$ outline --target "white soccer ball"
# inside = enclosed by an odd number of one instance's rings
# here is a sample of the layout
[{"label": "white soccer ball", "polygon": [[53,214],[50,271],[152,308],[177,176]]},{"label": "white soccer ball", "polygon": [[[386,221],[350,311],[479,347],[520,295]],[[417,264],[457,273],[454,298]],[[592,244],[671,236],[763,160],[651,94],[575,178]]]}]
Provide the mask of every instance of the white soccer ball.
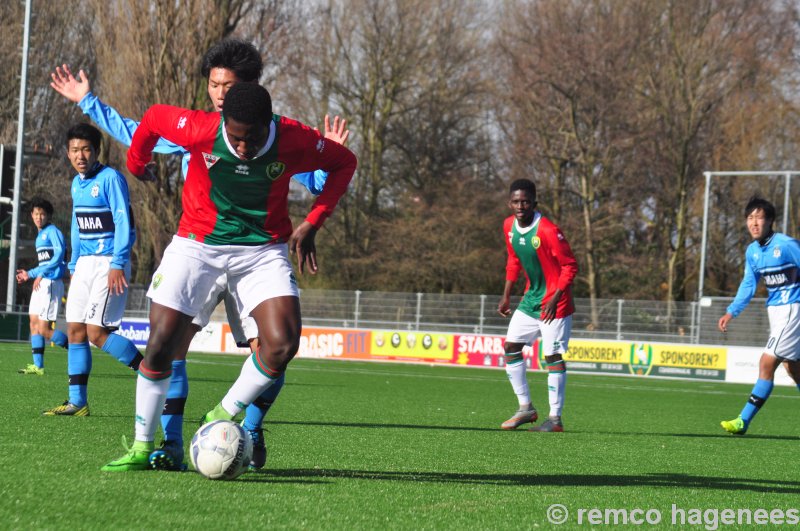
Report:
[{"label": "white soccer ball", "polygon": [[216,420],[201,426],[193,436],[190,447],[190,458],[193,465],[200,474],[210,479],[233,480],[246,471],[252,458],[253,447],[251,438],[241,426],[231,421],[223,420]]}]

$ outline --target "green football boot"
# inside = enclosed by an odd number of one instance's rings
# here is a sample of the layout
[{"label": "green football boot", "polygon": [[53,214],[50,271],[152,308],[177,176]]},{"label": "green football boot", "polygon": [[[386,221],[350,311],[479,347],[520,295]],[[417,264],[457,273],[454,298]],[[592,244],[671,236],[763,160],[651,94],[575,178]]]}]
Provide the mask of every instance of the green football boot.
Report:
[{"label": "green football boot", "polygon": [[[154,450],[155,445],[153,441],[144,442],[142,441],[135,441],[124,456],[109,463],[100,469],[104,471],[115,472],[150,470],[151,466],[149,457]],[[123,436],[123,446],[128,447]]]},{"label": "green football boot", "polygon": [[743,435],[747,432],[747,427],[744,422],[740,415],[735,419],[728,421],[723,421],[720,423],[722,428],[729,433],[735,435]]},{"label": "green football boot", "polygon": [[200,423],[200,427],[210,422],[217,420],[233,420],[234,416],[229,414],[222,406],[220,402],[214,409],[213,409],[207,413],[201,418]]},{"label": "green football boot", "polygon": [[77,416],[75,417],[88,416],[90,415],[88,404],[80,406],[73,404],[67,400],[62,404],[43,411],[41,415],[48,416]]},{"label": "green football boot", "polygon": [[32,375],[43,376],[45,373],[44,368],[37,367],[35,364],[29,364],[23,369],[19,369],[17,372],[20,374]]}]

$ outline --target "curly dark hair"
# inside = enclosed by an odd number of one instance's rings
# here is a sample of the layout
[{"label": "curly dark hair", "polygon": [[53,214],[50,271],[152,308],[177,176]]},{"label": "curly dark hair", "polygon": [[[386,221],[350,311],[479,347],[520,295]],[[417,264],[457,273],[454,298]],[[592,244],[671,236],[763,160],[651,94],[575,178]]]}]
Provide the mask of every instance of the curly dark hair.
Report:
[{"label": "curly dark hair", "polygon": [[268,124],[272,119],[271,97],[266,88],[254,83],[238,83],[229,89],[225,97],[225,104],[222,111],[224,120],[231,119],[246,125],[261,124]]},{"label": "curly dark hair", "polygon": [[517,179],[511,183],[510,189],[510,193],[520,190],[527,191],[530,195],[532,200],[536,200],[536,190],[535,183],[528,179]]}]

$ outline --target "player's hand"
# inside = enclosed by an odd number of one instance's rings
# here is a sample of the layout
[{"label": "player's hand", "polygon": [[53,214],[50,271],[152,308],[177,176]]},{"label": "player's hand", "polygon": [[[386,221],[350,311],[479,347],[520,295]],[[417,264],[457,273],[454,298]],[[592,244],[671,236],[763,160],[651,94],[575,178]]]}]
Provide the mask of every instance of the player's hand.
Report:
[{"label": "player's hand", "polygon": [[313,275],[317,273],[318,269],[316,258],[315,237],[317,229],[307,221],[303,221],[294,231],[290,237],[288,243],[289,251],[297,256],[297,260],[300,274],[303,274],[306,266],[308,267],[308,272]]},{"label": "player's hand", "polygon": [[497,312],[502,316],[507,317],[511,315],[510,302],[509,298],[505,297],[502,297],[498,305]]},{"label": "player's hand", "polygon": [[16,269],[16,280],[18,284],[21,284],[29,280],[29,277],[28,272],[22,269],[18,269],[17,271]]},{"label": "player's hand", "polygon": [[727,313],[721,317],[718,322],[718,327],[720,331],[724,333],[727,332],[727,326],[728,324],[733,318],[732,314],[728,313]]},{"label": "player's hand", "polygon": [[110,269],[108,276],[108,287],[110,295],[122,295],[128,286],[123,270],[117,269]]},{"label": "player's hand", "polygon": [[67,64],[64,64],[60,67],[56,67],[55,72],[51,73],[51,77],[52,81],[49,85],[60,94],[74,103],[79,103],[86,95],[90,90],[90,84],[88,78],[83,70],[79,70],[78,75],[79,79],[76,79],[72,74]]},{"label": "player's hand", "polygon": [[330,116],[326,114],[324,122],[325,132],[324,137],[327,139],[332,140],[344,146],[349,136],[349,131],[346,127],[346,120],[340,118],[338,115],[334,117],[333,124],[331,128]]},{"label": "player's hand", "polygon": [[145,165],[144,170],[141,176],[136,176],[137,179],[143,182],[153,182],[157,181],[157,177],[155,171],[155,162],[151,161]]},{"label": "player's hand", "polygon": [[32,286],[34,291],[38,291],[40,287],[40,282],[41,284],[42,277],[37,277],[34,281]]},{"label": "player's hand", "polygon": [[561,290],[557,289],[548,301],[542,307],[540,314],[541,321],[545,323],[550,323],[556,316],[557,306],[560,299],[563,293]]}]

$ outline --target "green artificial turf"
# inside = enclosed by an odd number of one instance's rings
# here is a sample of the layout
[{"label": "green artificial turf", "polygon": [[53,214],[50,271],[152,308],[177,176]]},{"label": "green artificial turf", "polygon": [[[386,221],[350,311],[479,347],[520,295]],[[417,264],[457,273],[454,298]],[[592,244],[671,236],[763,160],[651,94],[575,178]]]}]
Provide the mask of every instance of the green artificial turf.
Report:
[{"label": "green artificial turf", "polygon": [[[94,367],[89,383],[90,417],[42,417],[39,412],[67,398],[66,353],[58,347],[47,348],[45,377],[17,375],[15,371],[31,361],[28,345],[3,343],[0,347],[0,388],[2,392],[2,451],[0,455],[0,521],[6,529],[90,529],[307,528],[322,529],[526,529],[549,526],[546,511],[551,504],[563,504],[571,513],[563,528],[592,527],[585,521],[578,526],[579,509],[655,509],[661,512],[661,526],[670,526],[672,505],[684,510],[790,509],[799,507],[800,482],[795,454],[800,438],[796,421],[800,395],[795,388],[777,388],[745,437],[727,436],[718,421],[735,417],[750,393],[749,385],[569,374],[563,434],[500,431],[499,426],[516,408],[516,401],[503,370],[299,359],[291,363],[285,388],[267,418],[268,461],[264,472],[251,472],[232,482],[210,481],[195,473],[155,472],[105,473],[99,467],[124,453],[121,436],[133,437],[135,374],[104,353],[94,350]],[[201,416],[218,402],[239,373],[243,357],[192,353],[188,365],[190,385],[185,431],[187,446]],[[548,411],[545,373],[528,373],[534,400],[544,418]]]}]

